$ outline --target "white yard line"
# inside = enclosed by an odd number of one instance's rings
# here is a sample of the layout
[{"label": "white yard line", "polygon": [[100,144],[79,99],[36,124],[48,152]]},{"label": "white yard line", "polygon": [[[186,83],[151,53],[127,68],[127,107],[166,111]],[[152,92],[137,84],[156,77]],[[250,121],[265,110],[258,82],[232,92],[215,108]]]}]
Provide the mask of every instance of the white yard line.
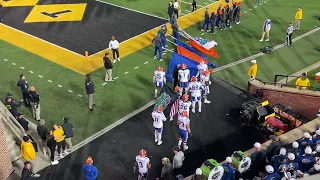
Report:
[{"label": "white yard line", "polygon": [[138,66],[137,66],[133,69],[138,69],[140,67]]},{"label": "white yard line", "polygon": [[33,74],[34,72],[33,71],[29,71],[29,73]]},{"label": "white yard line", "polygon": [[16,65],[16,63],[12,63],[12,65]]},{"label": "white yard line", "polygon": [[72,90],[68,90],[68,92],[72,93],[73,91]]},{"label": "white yard line", "polygon": [[3,59],[5,61],[9,61],[7,59]]},{"label": "white yard line", "polygon": [[115,80],[119,78],[117,77],[116,77],[112,79],[114,79]]},{"label": "white yard line", "polygon": [[191,13],[191,11],[189,10],[185,10],[186,12]]},{"label": "white yard line", "polygon": [[103,86],[107,84],[106,82],[102,84]]},{"label": "white yard line", "polygon": [[39,78],[43,78],[43,76],[39,75],[38,76]]},{"label": "white yard line", "polygon": [[144,63],[144,64],[148,64],[148,61],[147,61],[145,62]]},{"label": "white yard line", "polygon": [[192,3],[187,2],[183,1],[179,1],[182,3],[192,5]]},{"label": "white yard line", "polygon": [[52,80],[48,80],[48,82],[52,83]]},{"label": "white yard line", "polygon": [[83,95],[77,94],[77,96],[82,97],[82,96]]},{"label": "white yard line", "polygon": [[123,74],[128,74],[130,72],[128,71]]},{"label": "white yard line", "polygon": [[58,85],[58,87],[61,87],[59,88],[64,87],[62,85]]},{"label": "white yard line", "polygon": [[22,69],[26,69],[24,67],[20,67]]}]

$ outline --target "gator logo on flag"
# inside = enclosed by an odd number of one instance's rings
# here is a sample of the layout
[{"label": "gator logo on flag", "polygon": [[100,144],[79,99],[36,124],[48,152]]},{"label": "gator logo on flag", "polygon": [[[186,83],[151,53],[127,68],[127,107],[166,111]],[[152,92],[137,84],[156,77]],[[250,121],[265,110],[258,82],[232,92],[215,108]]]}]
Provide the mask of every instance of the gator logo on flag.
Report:
[{"label": "gator logo on flag", "polygon": [[161,105],[162,105],[163,111],[171,101],[171,99],[170,95],[169,95],[165,92],[163,92],[157,99],[154,107],[154,111],[158,109],[157,108]]}]

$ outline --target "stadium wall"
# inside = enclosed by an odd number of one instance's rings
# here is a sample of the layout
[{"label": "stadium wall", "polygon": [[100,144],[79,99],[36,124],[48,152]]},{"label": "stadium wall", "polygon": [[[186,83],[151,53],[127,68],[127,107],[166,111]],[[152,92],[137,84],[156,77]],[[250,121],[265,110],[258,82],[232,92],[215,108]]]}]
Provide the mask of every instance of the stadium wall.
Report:
[{"label": "stadium wall", "polygon": [[8,179],[8,178],[11,173],[13,168],[12,169],[12,164],[10,158],[9,152],[7,146],[7,144],[5,136],[5,131],[3,121],[4,120],[0,119],[0,157],[1,161],[0,166],[0,179],[3,180]]}]

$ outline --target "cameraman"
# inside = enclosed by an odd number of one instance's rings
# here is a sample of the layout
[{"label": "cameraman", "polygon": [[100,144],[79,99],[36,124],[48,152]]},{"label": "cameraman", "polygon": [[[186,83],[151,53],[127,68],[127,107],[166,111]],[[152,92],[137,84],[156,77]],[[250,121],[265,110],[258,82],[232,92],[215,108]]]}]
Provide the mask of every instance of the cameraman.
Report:
[{"label": "cameraman", "polygon": [[32,86],[29,89],[29,91],[28,95],[29,101],[31,105],[33,114],[33,118],[34,118],[38,121],[40,121],[40,110],[41,112],[40,105],[40,96],[36,93],[35,88],[36,87]]}]

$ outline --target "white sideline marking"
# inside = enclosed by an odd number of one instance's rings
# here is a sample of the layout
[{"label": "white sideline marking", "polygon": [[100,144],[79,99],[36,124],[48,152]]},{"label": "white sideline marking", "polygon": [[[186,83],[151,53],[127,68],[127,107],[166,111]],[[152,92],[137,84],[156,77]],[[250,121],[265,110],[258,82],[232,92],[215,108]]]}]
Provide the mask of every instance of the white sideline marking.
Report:
[{"label": "white sideline marking", "polygon": [[12,63],[12,65],[16,65],[16,63]]},{"label": "white sideline marking", "polygon": [[187,14],[181,13],[181,15],[185,16]]},{"label": "white sideline marking", "polygon": [[43,76],[39,75],[38,76],[39,78],[43,78]]},{"label": "white sideline marking", "polygon": [[192,5],[192,3],[187,2],[183,1],[179,1],[182,3]]},{"label": "white sideline marking", "polygon": [[59,88],[64,87],[62,85],[58,85],[58,87],[61,87]]},{"label": "white sideline marking", "polygon": [[5,61],[9,61],[7,59],[3,59]]},{"label": "white sideline marking", "polygon": [[184,10],[187,12],[191,13],[191,11],[189,10]]},{"label": "white sideline marking", "polygon": [[20,67],[22,69],[26,69],[24,67]]},{"label": "white sideline marking", "polygon": [[123,74],[128,74],[129,72],[128,71]]},{"label": "white sideline marking", "polygon": [[250,11],[252,10],[251,8]]},{"label": "white sideline marking", "polygon": [[171,49],[171,51],[174,51],[174,49]]},{"label": "white sideline marking", "polygon": [[210,3],[204,2],[202,3],[208,5]]},{"label": "white sideline marking", "polygon": [[201,35],[204,35],[204,33],[201,33]]},{"label": "white sideline marking", "polygon": [[247,11],[246,11],[243,13],[247,13]]},{"label": "white sideline marking", "polygon": [[33,74],[34,72],[33,71],[29,71],[29,73]]},{"label": "white sideline marking", "polygon": [[143,64],[148,64],[148,61],[147,61]]},{"label": "white sideline marking", "polygon": [[118,77],[115,77],[114,80],[118,79]]},{"label": "white sideline marking", "polygon": [[140,67],[138,66],[137,66],[133,69],[138,69]]},{"label": "white sideline marking", "polygon": [[78,94],[76,94],[80,97],[82,97],[82,95]]},{"label": "white sideline marking", "polygon": [[51,83],[53,81],[49,80],[47,81]]},{"label": "white sideline marking", "polygon": [[68,90],[68,92],[72,93],[73,91],[72,90]]},{"label": "white sideline marking", "polygon": [[106,82],[102,84],[103,86],[107,84]]}]

